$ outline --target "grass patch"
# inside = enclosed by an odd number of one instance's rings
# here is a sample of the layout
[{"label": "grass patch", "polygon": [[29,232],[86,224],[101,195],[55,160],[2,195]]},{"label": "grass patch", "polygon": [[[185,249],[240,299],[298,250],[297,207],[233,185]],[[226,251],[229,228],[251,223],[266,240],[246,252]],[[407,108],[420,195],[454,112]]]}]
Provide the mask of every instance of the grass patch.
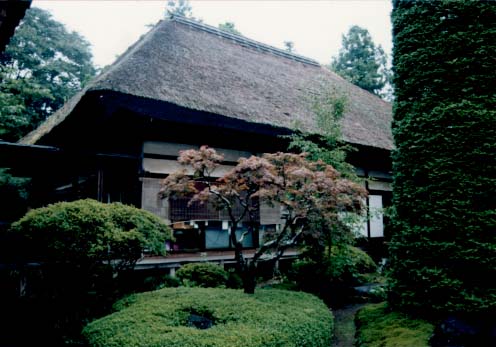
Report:
[{"label": "grass patch", "polygon": [[[91,347],[140,347],[163,346],[188,347],[326,347],[331,343],[333,324],[332,314],[321,300],[310,294],[271,289],[259,290],[253,295],[248,295],[239,290],[212,288],[166,288],[156,291],[133,295],[115,304],[116,312],[93,322],[86,326],[83,333]],[[205,329],[194,328],[191,323],[192,317],[206,318],[213,324]]]},{"label": "grass patch", "polygon": [[358,312],[355,318],[357,329],[356,347],[428,347],[430,338],[434,329],[433,325],[425,321],[411,318],[404,314],[396,312],[390,312],[385,303],[367,305]]}]

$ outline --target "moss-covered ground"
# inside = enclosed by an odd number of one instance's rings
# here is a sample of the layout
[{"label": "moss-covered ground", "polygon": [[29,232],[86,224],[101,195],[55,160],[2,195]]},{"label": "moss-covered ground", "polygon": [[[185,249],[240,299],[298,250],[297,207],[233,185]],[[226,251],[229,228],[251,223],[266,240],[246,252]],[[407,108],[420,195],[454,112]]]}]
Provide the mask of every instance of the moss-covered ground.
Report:
[{"label": "moss-covered ground", "polygon": [[433,325],[425,321],[412,318],[402,313],[390,311],[385,303],[380,303],[367,305],[357,312],[355,319],[357,329],[355,346],[360,347],[428,347],[430,338],[434,329]]}]

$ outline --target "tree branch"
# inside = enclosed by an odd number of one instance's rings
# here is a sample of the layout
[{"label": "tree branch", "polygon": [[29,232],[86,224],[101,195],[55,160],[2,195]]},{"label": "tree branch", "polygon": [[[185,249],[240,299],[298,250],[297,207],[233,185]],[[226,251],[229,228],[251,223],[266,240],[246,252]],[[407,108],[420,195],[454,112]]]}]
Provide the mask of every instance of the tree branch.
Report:
[{"label": "tree branch", "polygon": [[303,231],[303,225],[300,229],[290,241],[285,242],[279,247],[277,249],[275,253],[276,254],[271,257],[267,258],[260,258],[259,256],[260,261],[276,261],[280,259],[284,254],[285,251],[289,248],[297,244],[297,239],[302,235]]},{"label": "tree branch", "polygon": [[257,261],[264,253],[275,245],[277,247],[281,242],[286,234],[287,230],[293,222],[294,222],[295,218],[291,218],[291,219],[288,218],[285,223],[283,228],[280,232],[276,239],[270,241],[266,243],[254,254],[253,261]]},{"label": "tree branch", "polygon": [[250,230],[249,228],[247,231],[244,231],[238,240],[238,242],[242,244],[242,243],[244,240],[245,236],[247,236],[249,234]]},{"label": "tree branch", "polygon": [[232,209],[232,205],[230,201],[224,196],[219,192],[213,189],[211,184],[208,182],[206,182],[209,192],[213,194],[222,201],[224,205],[227,209],[231,221],[237,224],[236,218],[234,216]]}]

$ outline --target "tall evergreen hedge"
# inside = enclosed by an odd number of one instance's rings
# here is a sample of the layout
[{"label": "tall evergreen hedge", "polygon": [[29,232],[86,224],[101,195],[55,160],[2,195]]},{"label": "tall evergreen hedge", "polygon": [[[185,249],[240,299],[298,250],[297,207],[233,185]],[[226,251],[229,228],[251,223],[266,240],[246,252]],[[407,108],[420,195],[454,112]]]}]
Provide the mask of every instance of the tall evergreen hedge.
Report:
[{"label": "tall evergreen hedge", "polygon": [[416,311],[428,310],[440,313],[476,313],[495,311],[496,305],[496,190],[496,2],[459,0],[455,1],[439,0],[435,1],[393,0],[393,25],[394,47],[393,53],[396,97],[394,105],[393,131],[396,147],[393,156],[394,178],[394,235],[390,246],[392,274],[390,302],[399,308]]}]

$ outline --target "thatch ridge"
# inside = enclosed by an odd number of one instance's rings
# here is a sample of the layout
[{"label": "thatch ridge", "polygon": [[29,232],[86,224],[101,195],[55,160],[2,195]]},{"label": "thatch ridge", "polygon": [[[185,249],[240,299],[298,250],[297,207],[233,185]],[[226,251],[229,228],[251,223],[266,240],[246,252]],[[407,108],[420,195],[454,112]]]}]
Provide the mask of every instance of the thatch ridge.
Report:
[{"label": "thatch ridge", "polygon": [[295,53],[286,51],[248,38],[242,35],[229,32],[223,30],[179,15],[171,15],[170,18],[180,23],[186,24],[192,27],[232,40],[241,45],[263,51],[297,61],[311,65],[320,66],[320,64],[315,60],[299,55]]},{"label": "thatch ridge", "polygon": [[281,55],[278,48],[256,49],[257,42],[241,36],[226,33],[212,32],[212,27],[179,18],[173,18],[160,22],[96,78],[87,87],[47,120],[44,124],[23,139],[22,143],[35,143],[64,120],[86,92],[109,90],[135,96],[162,101],[190,109],[209,112],[234,119],[292,129],[297,124],[303,129],[317,131],[312,103],[324,97],[324,89],[330,88],[339,94],[347,95],[348,105],[342,124],[343,139],[351,143],[391,150],[393,145],[390,127],[391,119],[391,105],[377,97],[351,84],[327,69],[291,55]]}]

